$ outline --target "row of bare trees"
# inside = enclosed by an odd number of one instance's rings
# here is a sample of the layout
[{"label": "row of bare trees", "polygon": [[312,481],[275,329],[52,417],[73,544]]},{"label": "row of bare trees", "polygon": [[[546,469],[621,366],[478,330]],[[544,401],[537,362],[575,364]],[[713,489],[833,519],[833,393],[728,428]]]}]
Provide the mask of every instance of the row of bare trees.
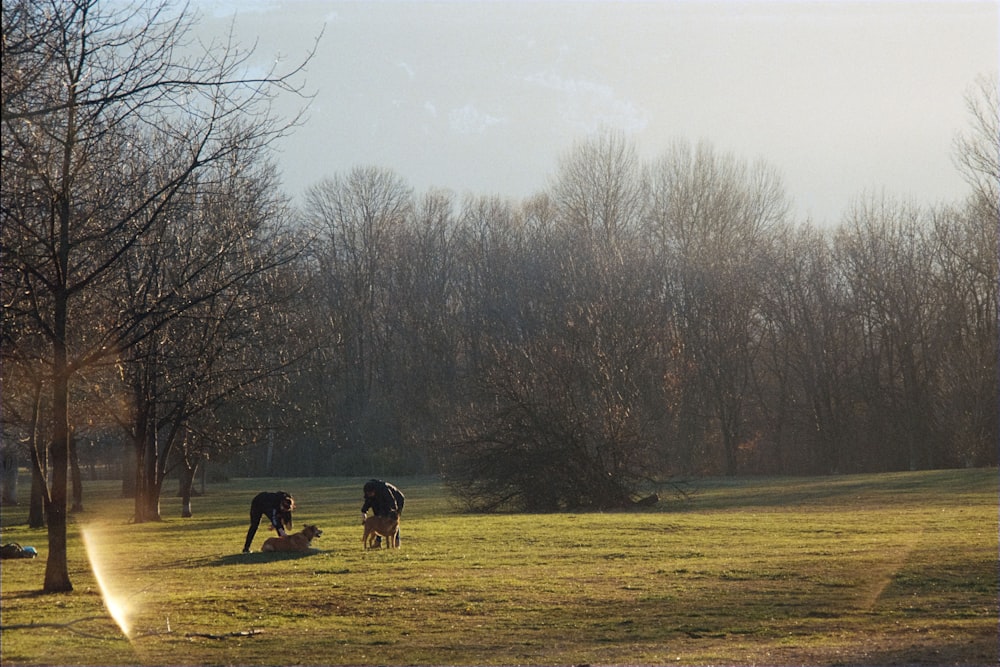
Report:
[{"label": "row of bare trees", "polygon": [[966,202],[927,208],[877,193],[861,195],[837,228],[824,230],[791,221],[781,179],[766,163],[750,164],[705,145],[676,144],[654,163],[640,165],[635,147],[613,132],[583,141],[565,157],[550,191],[518,204],[481,196],[458,202],[445,192],[414,196],[392,172],[365,167],[313,187],[303,214],[315,237],[317,332],[326,325],[331,354],[317,357],[294,391],[326,398],[305,432],[288,438],[289,474],[302,457],[329,473],[443,471],[473,509],[623,506],[640,490],[675,474],[830,473],[996,464],[997,179],[981,178],[978,166],[966,172],[973,187]]},{"label": "row of bare trees", "polygon": [[4,442],[27,442],[34,470],[33,494],[47,521],[49,546],[44,591],[71,590],[66,563],[67,477],[79,433],[96,422],[118,424],[134,463],[126,480],[135,499],[135,521],[159,519],[159,493],[169,462],[179,459],[191,465],[232,425],[215,413],[241,405],[227,399],[236,394],[246,403],[261,385],[296,354],[273,327],[258,327],[260,320],[273,320],[275,304],[286,305],[299,284],[281,280],[282,270],[299,255],[302,246],[288,229],[288,211],[267,160],[267,148],[293,126],[273,113],[270,105],[278,93],[299,93],[298,69],[254,75],[252,54],[224,41],[194,51],[188,39],[195,16],[166,2],[110,3],[94,0],[5,0],[3,5],[2,102],[2,246]]}]

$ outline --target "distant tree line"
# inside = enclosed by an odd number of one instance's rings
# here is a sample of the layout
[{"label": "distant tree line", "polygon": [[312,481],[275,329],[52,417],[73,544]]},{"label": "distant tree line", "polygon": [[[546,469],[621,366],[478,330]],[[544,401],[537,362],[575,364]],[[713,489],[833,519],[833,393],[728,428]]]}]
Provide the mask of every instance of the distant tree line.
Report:
[{"label": "distant tree line", "polygon": [[970,127],[956,139],[955,161],[970,185],[966,200],[928,207],[875,192],[860,195],[835,228],[794,220],[780,175],[765,163],[749,163],[709,145],[679,142],[645,164],[626,136],[609,131],[581,140],[562,160],[550,186],[521,202],[435,190],[417,194],[392,170],[364,166],[315,183],[296,210],[282,192],[268,151],[297,121],[277,119],[270,106],[276,94],[300,94],[299,67],[249,78],[250,53],[224,41],[192,59],[180,54],[192,17],[155,0],[124,7],[97,2],[13,0],[3,8],[2,334],[3,457],[7,470],[26,463],[33,471],[31,522],[50,525],[50,546],[63,557],[46,572],[46,591],[65,590],[65,511],[84,506],[81,471],[117,470],[139,521],[157,520],[164,481],[176,476],[189,513],[193,482],[205,460],[231,475],[441,474],[474,510],[620,507],[677,475],[828,474],[997,464],[997,332],[997,95],[995,78],[983,78],[969,94]]},{"label": "distant tree line", "polygon": [[[928,208],[878,193],[860,195],[836,228],[824,229],[792,220],[780,176],[764,163],[750,164],[705,145],[675,144],[652,164],[641,164],[632,143],[612,132],[584,140],[565,157],[550,189],[519,204],[487,196],[457,201],[446,191],[414,195],[392,171],[362,167],[312,187],[302,213],[312,241],[308,270],[318,345],[312,359],[291,378],[283,400],[301,412],[284,433],[282,458],[269,473],[443,473],[474,509],[626,506],[638,490],[678,475],[821,474],[997,464],[997,191],[996,164],[964,159],[998,135],[979,123],[980,143],[965,135],[957,143],[971,187],[967,200]],[[972,108],[996,108],[995,90],[984,80]]]}]

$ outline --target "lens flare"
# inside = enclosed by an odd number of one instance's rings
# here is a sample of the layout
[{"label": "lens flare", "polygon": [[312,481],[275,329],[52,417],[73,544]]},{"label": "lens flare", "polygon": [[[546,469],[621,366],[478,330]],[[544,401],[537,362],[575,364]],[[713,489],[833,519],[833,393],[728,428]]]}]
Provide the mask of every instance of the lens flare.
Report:
[{"label": "lens flare", "polygon": [[131,627],[129,620],[131,609],[120,592],[111,591],[104,568],[103,554],[107,552],[101,549],[96,534],[89,529],[81,529],[81,534],[91,568],[102,594],[104,604],[110,615],[126,637],[130,637]]}]

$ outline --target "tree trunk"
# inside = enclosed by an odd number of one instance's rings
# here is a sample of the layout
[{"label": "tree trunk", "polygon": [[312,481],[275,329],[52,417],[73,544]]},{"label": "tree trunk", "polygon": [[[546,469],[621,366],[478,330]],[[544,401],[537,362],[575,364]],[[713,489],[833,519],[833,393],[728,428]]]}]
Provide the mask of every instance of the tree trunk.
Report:
[{"label": "tree trunk", "polygon": [[31,453],[32,464],[31,469],[32,479],[28,518],[28,524],[30,528],[41,528],[45,526],[45,508],[47,496],[45,485],[45,472],[47,467],[46,458],[41,454],[33,442]]},{"label": "tree trunk", "polygon": [[122,498],[135,498],[136,494],[137,475],[138,465],[136,454],[137,446],[133,443],[126,442],[123,446],[122,469]]},{"label": "tree trunk", "polygon": [[197,464],[192,466],[186,464],[181,467],[180,478],[180,494],[182,501],[182,518],[188,518],[193,516],[191,505],[191,499],[193,491],[194,480],[197,472]]},{"label": "tree trunk", "polygon": [[159,504],[158,453],[155,433],[150,426],[137,446],[137,468],[136,472],[137,480],[134,507],[135,511],[134,522],[139,523],[161,520]]},{"label": "tree trunk", "polygon": [[161,521],[162,519],[160,512],[160,499],[159,484],[155,484],[146,488],[142,493],[143,517],[143,521]]},{"label": "tree trunk", "polygon": [[272,469],[274,442],[273,428],[269,427],[267,433],[267,440],[266,457],[265,470],[270,474]]},{"label": "tree trunk", "polygon": [[83,512],[83,492],[77,444],[77,440],[75,436],[71,436],[69,444],[69,460],[73,497],[73,503],[71,508],[71,512]]},{"label": "tree trunk", "polygon": [[[66,352],[62,337],[57,334],[56,341],[53,405],[53,438],[51,450],[52,480],[48,510],[48,545],[49,549],[44,580],[43,591],[48,593],[73,591],[73,587],[68,574],[67,551],[67,489],[69,434],[68,423],[68,388]],[[61,310],[57,305],[57,311],[62,310],[62,331],[65,332],[65,301],[63,297]]]},{"label": "tree trunk", "polygon": [[29,506],[28,525],[32,528],[43,528],[46,523],[45,519],[48,490],[46,486],[46,474],[48,466],[48,453],[47,448],[39,448],[40,440],[39,418],[41,399],[41,383],[34,383],[34,398],[31,415],[30,438],[31,469],[32,473],[31,493]]},{"label": "tree trunk", "polygon": [[2,486],[2,502],[6,505],[18,505],[18,457],[16,449],[12,446],[3,449],[0,458],[2,461],[2,477],[0,477],[0,486]]},{"label": "tree trunk", "polygon": [[724,435],[723,437],[725,453],[725,475],[729,477],[735,477],[738,473],[738,461],[736,447],[732,442],[730,438]]},{"label": "tree trunk", "polygon": [[67,482],[69,439],[69,381],[70,369],[68,360],[67,337],[69,309],[70,224],[72,215],[72,172],[74,140],[76,130],[75,87],[70,85],[67,108],[68,113],[57,203],[58,217],[58,231],[55,241],[55,260],[58,276],[53,292],[51,341],[53,349],[53,404],[52,445],[50,455],[52,479],[48,495],[47,517],[49,549],[43,587],[45,593],[73,591],[73,587],[68,574],[66,530],[67,526]]},{"label": "tree trunk", "polygon": [[728,418],[724,407],[721,407],[720,414],[724,416],[720,420],[720,425],[721,435],[725,458],[725,475],[729,477],[735,477],[738,473],[739,466],[738,451],[739,439],[737,429]]}]

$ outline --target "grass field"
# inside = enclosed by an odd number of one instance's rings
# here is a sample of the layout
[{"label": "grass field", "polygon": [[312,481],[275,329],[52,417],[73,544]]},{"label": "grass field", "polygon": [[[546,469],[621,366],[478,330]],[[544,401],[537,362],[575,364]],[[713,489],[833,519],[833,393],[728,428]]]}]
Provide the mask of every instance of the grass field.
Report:
[{"label": "grass field", "polygon": [[[364,552],[361,547],[361,478],[237,480],[212,486],[194,503],[195,517],[181,520],[179,499],[163,497],[163,522],[130,525],[131,501],[120,498],[118,483],[90,483],[85,489],[85,513],[74,515],[69,535],[72,594],[40,595],[47,550],[45,531],[25,528],[26,506],[2,507],[3,541],[35,545],[41,554],[37,560],[5,560],[2,567],[2,665],[333,665],[824,664],[998,664],[998,474],[994,469],[830,477],[700,481],[690,501],[667,500],[653,509],[626,513],[465,516],[454,507],[436,479],[393,479],[407,495],[400,551]],[[291,491],[299,503],[295,524],[316,523],[325,531],[309,555],[241,554],[250,498],[260,490]],[[84,532],[109,591],[103,597],[80,535]],[[125,635],[108,611],[120,609],[129,632]],[[263,524],[254,543],[255,551],[269,532]]]}]

